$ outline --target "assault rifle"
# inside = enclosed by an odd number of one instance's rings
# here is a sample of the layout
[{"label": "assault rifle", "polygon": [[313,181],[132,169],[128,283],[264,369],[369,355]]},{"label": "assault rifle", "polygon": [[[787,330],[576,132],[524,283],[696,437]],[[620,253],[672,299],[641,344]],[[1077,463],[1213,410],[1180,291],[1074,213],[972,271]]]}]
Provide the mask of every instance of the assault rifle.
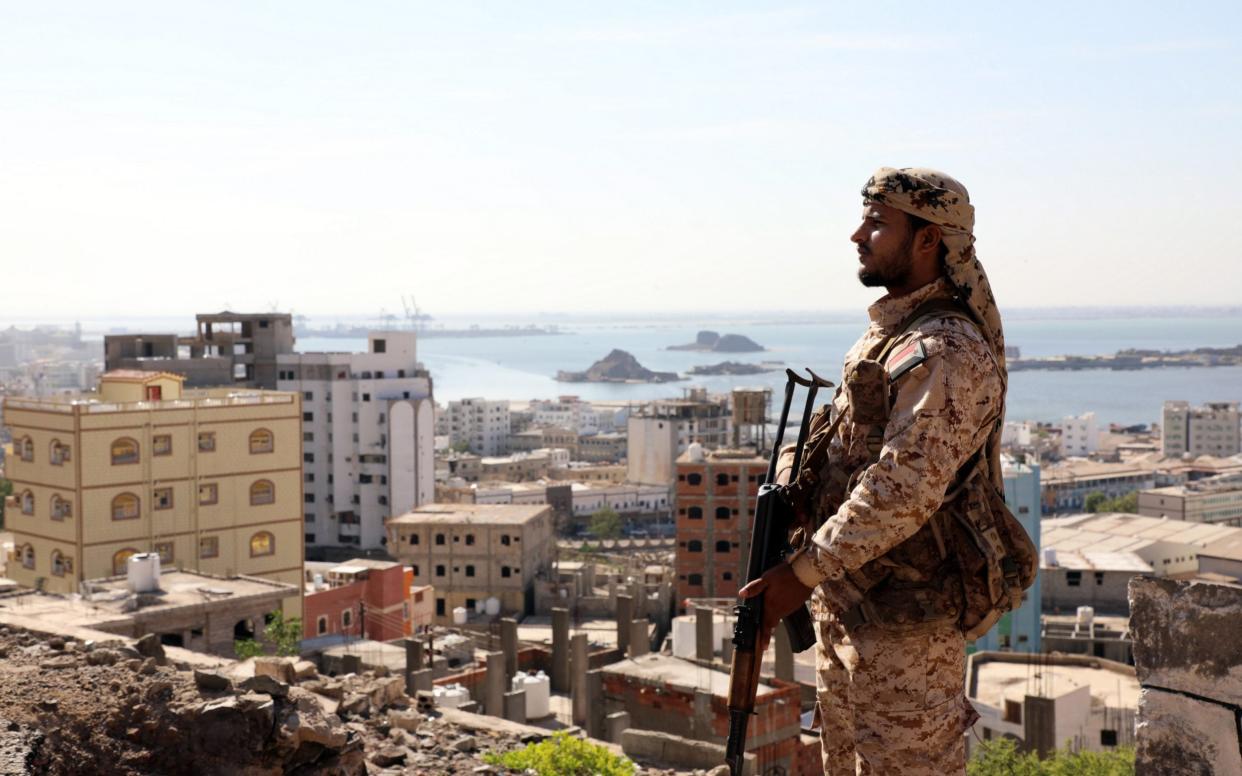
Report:
[{"label": "assault rifle", "polygon": [[[758,490],[744,585],[761,577],[765,571],[782,562],[791,549],[788,536],[796,524],[796,511],[787,495],[787,487],[776,483],[777,468],[786,425],[796,386],[807,387],[807,396],[794,455],[792,473],[799,472],[810,427],[810,419],[819,387],[832,387],[832,383],[809,371],[811,378],[807,380],[787,368],[787,380],[779,424],[766,478]],[[763,595],[740,600],[734,608],[735,622],[728,702],[729,730],[726,746],[726,760],[732,776],[741,776],[748,718],[753,713],[763,654],[761,647],[763,615]],[[805,604],[783,619],[793,651],[801,652],[815,645],[815,631],[807,608]]]}]

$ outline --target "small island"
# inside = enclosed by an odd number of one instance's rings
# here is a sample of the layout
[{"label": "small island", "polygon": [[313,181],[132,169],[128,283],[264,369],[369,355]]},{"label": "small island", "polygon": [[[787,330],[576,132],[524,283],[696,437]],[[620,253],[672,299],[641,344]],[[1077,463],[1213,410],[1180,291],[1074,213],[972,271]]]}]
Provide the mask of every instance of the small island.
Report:
[{"label": "small island", "polygon": [[746,363],[730,361],[726,361],[718,364],[694,366],[687,373],[696,376],[745,375],[751,375],[780,370],[784,368],[783,362],[776,362]]},{"label": "small island", "polygon": [[678,374],[671,372],[657,372],[644,368],[631,353],[615,348],[607,356],[591,365],[587,370],[580,372],[560,370],[555,378],[561,382],[661,383],[683,380]]},{"label": "small island", "polygon": [[698,332],[695,343],[681,345],[669,346],[667,350],[686,351],[740,353],[765,351],[765,348],[744,335],[734,334],[721,335],[715,331],[705,330]]},{"label": "small island", "polygon": [[1062,371],[1095,369],[1128,370],[1170,368],[1242,366],[1242,345],[1222,348],[1202,347],[1189,350],[1164,351],[1147,349],[1126,349],[1118,351],[1113,355],[1084,356],[1068,355],[1047,357],[1015,358],[1008,361],[1008,371],[1045,370]]}]

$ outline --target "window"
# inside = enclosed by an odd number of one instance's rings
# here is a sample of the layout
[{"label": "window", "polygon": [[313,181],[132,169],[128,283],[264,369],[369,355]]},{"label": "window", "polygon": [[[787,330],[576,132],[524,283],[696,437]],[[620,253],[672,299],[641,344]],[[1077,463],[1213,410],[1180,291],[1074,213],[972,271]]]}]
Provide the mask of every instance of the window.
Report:
[{"label": "window", "polygon": [[161,564],[172,564],[174,561],[174,542],[158,542],[154,544],[154,550],[159,556]]},{"label": "window", "polygon": [[411,567],[411,572],[414,577],[418,577],[420,574],[420,568],[418,564],[413,564]]},{"label": "window", "polygon": [[689,540],[687,547],[688,552],[696,553],[702,552],[703,548],[703,543],[699,540]]},{"label": "window", "polygon": [[27,543],[20,552],[21,562],[24,569],[32,570],[36,568],[35,553],[33,546]]},{"label": "window", "polygon": [[111,506],[112,519],[117,520],[134,519],[139,517],[140,511],[140,500],[135,494],[127,493],[119,494],[112,499]]},{"label": "window", "polygon": [[271,504],[275,502],[275,493],[274,484],[269,480],[259,480],[250,485],[250,503],[252,506],[259,505]]},{"label": "window", "polygon": [[703,582],[703,578],[701,574],[693,573],[688,576],[688,584],[692,586],[702,586]]},{"label": "window", "polygon": [[112,442],[111,449],[111,461],[112,465],[134,464],[139,462],[139,447],[137,442],[130,438],[120,438]]},{"label": "window", "polygon": [[465,537],[465,541],[466,545],[475,545],[475,538],[473,534],[467,534]]},{"label": "window", "polygon": [[22,514],[32,516],[35,514],[35,499],[33,494],[31,491],[27,490],[22,493],[20,502]]},{"label": "window", "polygon": [[216,448],[215,432],[199,432],[197,439],[197,443],[199,452],[214,452]]},{"label": "window", "polygon": [[21,459],[26,462],[34,462],[34,446],[33,439],[27,435],[20,443],[20,447],[17,448]]},{"label": "window", "polygon": [[156,488],[153,492],[153,510],[160,510],[171,509],[173,506],[173,490],[170,486],[163,488]]},{"label": "window", "polygon": [[1100,745],[1107,747],[1116,747],[1118,743],[1118,734],[1116,729],[1101,729],[1100,734]]},{"label": "window", "polygon": [[268,429],[261,428],[252,431],[249,437],[249,448],[251,454],[259,454],[272,453],[274,450],[274,434]]},{"label": "window", "polygon": [[386,339],[373,339],[373,352],[378,354],[386,352]]},{"label": "window", "polygon": [[214,483],[199,484],[199,505],[215,505],[218,501],[218,485]]},{"label": "window", "polygon": [[729,484],[729,475],[726,473],[718,473],[716,476],[716,484],[719,486],[723,486]]},{"label": "window", "polygon": [[306,463],[314,463],[314,453],[303,453],[303,461]]},{"label": "window", "polygon": [[314,436],[313,432],[303,432],[303,442],[314,442]]},{"label": "window", "polygon": [[504,546],[510,546],[511,542],[510,536],[506,534],[501,534],[501,544]]},{"label": "window", "polygon": [[318,615],[316,623],[316,634],[321,636],[327,634],[328,624],[328,617],[325,615]]},{"label": "window", "polygon": [[728,571],[722,572],[722,580],[729,581],[733,579],[733,573]]},{"label": "window", "polygon": [[717,507],[715,511],[715,515],[716,519],[729,519],[731,515],[729,507]]},{"label": "window", "polygon": [[511,568],[506,565],[501,567],[501,578],[511,578]]},{"label": "window", "polygon": [[438,564],[435,568],[435,576],[440,577],[444,577],[446,572],[446,567],[442,564]]},{"label": "window", "polygon": [[371,401],[370,394],[368,393],[363,393],[362,396],[362,401],[365,402],[369,402]]},{"label": "window", "polygon": [[313,483],[315,480],[313,472],[306,472],[304,475],[304,481],[308,483]]},{"label": "window", "polygon": [[53,520],[62,520],[73,516],[72,504],[58,494],[54,494],[51,498],[51,516]]},{"label": "window", "polygon": [[687,475],[687,483],[692,486],[699,486],[702,482],[702,475],[698,473],[691,473]]},{"label": "window", "polygon": [[132,548],[125,548],[115,553],[113,557],[112,568],[112,574],[116,576],[127,574],[127,566],[129,558],[137,553],[137,550]]},{"label": "window", "polygon": [[441,617],[445,616],[446,612],[446,600],[442,597],[437,597],[436,600],[436,615]]},{"label": "window", "polygon": [[444,533],[439,533],[435,535],[435,545],[440,546],[445,545],[446,542]]},{"label": "window", "polygon": [[475,577],[475,566],[471,564],[470,565],[466,565],[465,570],[465,576],[470,577]]},{"label": "window", "polygon": [[697,506],[693,506],[689,508],[688,518],[694,520],[702,519],[703,515],[702,508]]},{"label": "window", "polygon": [[264,530],[253,535],[250,539],[250,557],[268,556],[273,555],[275,551],[274,544],[274,535]]},{"label": "window", "polygon": [[305,391],[303,395],[305,401],[313,401],[314,397],[313,392],[309,391]]},{"label": "window", "polygon": [[50,445],[50,460],[53,465],[60,466],[71,459],[71,448],[61,443],[58,439],[53,439]]},{"label": "window", "polygon": [[413,534],[408,535],[408,543],[412,545],[420,545],[420,535],[416,533],[411,533]]},{"label": "window", "polygon": [[160,435],[155,435],[152,439],[152,452],[153,456],[164,456],[171,455],[172,451],[172,440],[171,435],[164,434]]},{"label": "window", "polygon": [[55,576],[64,576],[66,569],[62,553],[58,550],[53,550],[51,554],[51,573]]},{"label": "window", "polygon": [[315,503],[315,493],[304,493],[304,503]]},{"label": "window", "polygon": [[1011,700],[1005,700],[1005,705],[1003,715],[1003,721],[1021,725],[1022,717],[1022,703]]},{"label": "window", "polygon": [[1081,582],[1081,571],[1074,570],[1066,571],[1066,580],[1067,586],[1076,587],[1080,586]]},{"label": "window", "polygon": [[1102,586],[1104,583],[1105,573],[1098,571],[1094,573],[1095,582],[1097,586]]},{"label": "window", "polygon": [[341,621],[343,629],[349,629],[352,625],[353,615],[352,608],[342,610],[341,617]]},{"label": "window", "polygon": [[203,559],[219,557],[219,541],[218,537],[201,537],[199,543],[199,558]]},{"label": "window", "polygon": [[727,540],[720,540],[715,542],[715,549],[717,553],[725,553],[729,552],[730,548],[730,542]]}]

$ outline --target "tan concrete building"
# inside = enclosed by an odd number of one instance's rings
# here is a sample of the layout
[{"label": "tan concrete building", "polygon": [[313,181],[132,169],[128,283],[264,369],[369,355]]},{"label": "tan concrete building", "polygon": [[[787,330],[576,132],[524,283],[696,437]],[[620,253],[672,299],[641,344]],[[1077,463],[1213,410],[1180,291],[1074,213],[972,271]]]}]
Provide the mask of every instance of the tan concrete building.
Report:
[{"label": "tan concrete building", "polygon": [[302,567],[301,404],[299,395],[251,389],[182,390],[181,375],[125,370],[103,375],[98,393],[40,399],[10,398],[5,401],[5,418],[14,439],[15,455],[7,461],[7,477],[15,483],[12,500],[6,507],[6,528],[14,534],[14,550],[8,574],[22,585],[60,593],[77,592],[80,581],[124,573],[129,554],[157,551],[165,566],[224,576],[248,575],[294,584],[299,592],[285,599],[285,612],[300,616]]},{"label": "tan concrete building", "polygon": [[1232,474],[1219,476],[1178,485],[1141,491],[1138,497],[1138,511],[1141,516],[1162,517],[1190,522],[1216,523],[1242,528],[1242,475]]},{"label": "tan concrete building", "polygon": [[1207,455],[1222,457],[1235,455],[1242,450],[1242,437],[1238,402],[1211,402],[1199,407],[1193,407],[1186,401],[1166,401],[1163,410],[1162,439],[1162,451],[1166,456]]},{"label": "tan concrete building", "polygon": [[554,547],[552,509],[546,505],[429,504],[388,521],[389,550],[413,570],[413,585],[435,585],[435,623],[449,623],[454,607],[465,607],[470,611],[490,597],[499,598],[502,613],[532,612],[535,577],[549,572]]}]

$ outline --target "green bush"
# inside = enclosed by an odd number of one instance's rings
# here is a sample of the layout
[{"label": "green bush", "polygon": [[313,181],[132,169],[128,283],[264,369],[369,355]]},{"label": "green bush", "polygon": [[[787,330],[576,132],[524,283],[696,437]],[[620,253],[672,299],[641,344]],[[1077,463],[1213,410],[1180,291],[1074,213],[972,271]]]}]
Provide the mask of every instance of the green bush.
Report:
[{"label": "green bush", "polygon": [[530,769],[538,776],[633,776],[635,769],[633,763],[625,758],[614,754],[604,747],[570,736],[563,731],[554,733],[551,738],[505,753],[489,753],[484,756],[485,762],[520,772]]},{"label": "green bush", "polygon": [[981,743],[967,766],[967,776],[1133,776],[1135,772],[1135,754],[1132,748],[1122,747],[1115,750],[1099,752],[1090,751],[1074,752],[1059,750],[1047,759],[1041,761],[1035,753],[1019,753],[1013,740],[999,739]]}]

